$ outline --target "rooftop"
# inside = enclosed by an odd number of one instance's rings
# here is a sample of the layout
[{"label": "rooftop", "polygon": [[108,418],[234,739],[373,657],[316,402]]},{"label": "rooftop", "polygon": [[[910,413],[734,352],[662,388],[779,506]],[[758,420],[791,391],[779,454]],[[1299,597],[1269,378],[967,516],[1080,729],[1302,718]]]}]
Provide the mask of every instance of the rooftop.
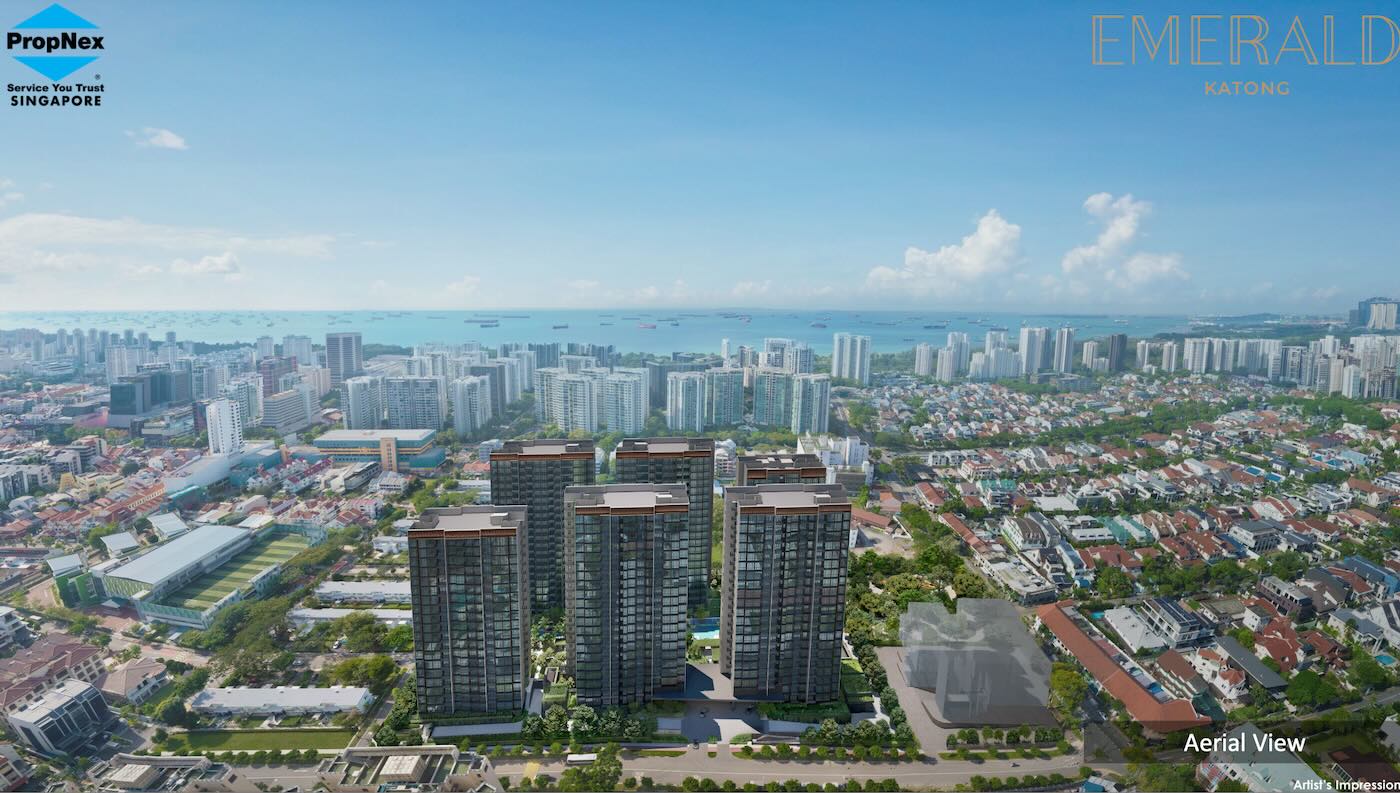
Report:
[{"label": "rooftop", "polygon": [[521,506],[467,505],[454,507],[430,508],[424,511],[412,526],[410,532],[430,530],[456,532],[467,532],[494,529],[519,529],[526,521],[526,508]]},{"label": "rooftop", "polygon": [[175,539],[160,545],[127,563],[109,571],[108,576],[138,581],[153,588],[158,586],[190,565],[247,538],[250,533],[245,529],[236,527],[213,524],[199,527]]},{"label": "rooftop", "polygon": [[683,484],[642,484],[587,485],[566,487],[565,492],[565,503],[577,506],[605,507],[611,509],[653,509],[664,506],[689,506],[687,487]]},{"label": "rooftop", "polygon": [[839,505],[849,507],[850,503],[845,487],[837,484],[790,483],[774,485],[731,487],[726,489],[726,500],[738,500],[741,506],[751,507],[795,508]]},{"label": "rooftop", "polygon": [[290,710],[305,710],[324,709],[328,712],[350,710],[361,706],[371,696],[367,688],[334,686],[325,688],[290,686],[258,687],[206,688],[194,696],[190,702],[192,708],[204,710],[265,710],[271,712]]},{"label": "rooftop", "polygon": [[399,442],[418,443],[429,441],[435,435],[435,431],[430,429],[338,429],[326,431],[312,442],[318,445],[322,443],[343,443],[356,442],[377,444],[382,438],[392,438]]}]

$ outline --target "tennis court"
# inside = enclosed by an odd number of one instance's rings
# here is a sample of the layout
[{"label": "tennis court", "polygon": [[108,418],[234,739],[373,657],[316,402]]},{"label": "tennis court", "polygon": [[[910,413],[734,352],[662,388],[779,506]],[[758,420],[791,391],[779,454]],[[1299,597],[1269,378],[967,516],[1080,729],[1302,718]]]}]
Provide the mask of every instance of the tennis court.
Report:
[{"label": "tennis court", "polygon": [[267,568],[284,563],[309,546],[306,539],[296,534],[273,534],[257,541],[206,576],[187,584],[162,600],[166,605],[200,611],[208,608],[234,591],[247,586],[254,577]]}]

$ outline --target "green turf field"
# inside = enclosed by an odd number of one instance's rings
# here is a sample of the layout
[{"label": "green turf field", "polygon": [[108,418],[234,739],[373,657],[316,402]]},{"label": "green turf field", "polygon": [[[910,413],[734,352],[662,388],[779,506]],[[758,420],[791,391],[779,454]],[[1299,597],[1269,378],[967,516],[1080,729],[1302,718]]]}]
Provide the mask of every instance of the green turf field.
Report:
[{"label": "green turf field", "polygon": [[246,586],[257,574],[271,566],[285,562],[307,547],[308,543],[303,537],[293,534],[273,534],[256,541],[246,549],[207,575],[189,583],[162,599],[165,605],[201,611],[210,607],[232,592]]}]

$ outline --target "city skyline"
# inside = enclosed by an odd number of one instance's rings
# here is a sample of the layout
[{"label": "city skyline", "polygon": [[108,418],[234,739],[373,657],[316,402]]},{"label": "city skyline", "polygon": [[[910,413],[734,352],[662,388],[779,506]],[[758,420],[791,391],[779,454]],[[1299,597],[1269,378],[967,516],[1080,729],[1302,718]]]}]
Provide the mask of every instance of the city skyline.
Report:
[{"label": "city skyline", "polygon": [[[1232,70],[1228,76],[1292,81],[1288,97],[1203,96],[1197,72],[1156,63],[1115,71],[1088,60],[1091,5],[1077,2],[1004,14],[897,3],[878,13],[830,4],[735,18],[686,8],[423,5],[400,9],[394,25],[416,43],[375,58],[368,70],[346,69],[348,53],[381,52],[383,20],[363,6],[276,7],[277,37],[247,8],[82,7],[109,39],[101,68],[112,95],[92,114],[13,113],[8,127],[15,150],[45,153],[0,169],[0,284],[33,308],[128,309],[177,303],[188,308],[455,308],[848,306],[1089,310],[1107,303],[1136,311],[1334,311],[1363,296],[1399,291],[1384,262],[1400,248],[1385,178],[1356,180],[1354,173],[1393,173],[1397,155],[1387,145],[1397,90],[1385,67],[1347,71],[1292,63]],[[197,75],[198,89],[172,92],[163,87],[173,73]],[[1271,9],[1271,16],[1310,10],[1296,2]],[[199,39],[199,49],[170,46],[179,39]]]}]

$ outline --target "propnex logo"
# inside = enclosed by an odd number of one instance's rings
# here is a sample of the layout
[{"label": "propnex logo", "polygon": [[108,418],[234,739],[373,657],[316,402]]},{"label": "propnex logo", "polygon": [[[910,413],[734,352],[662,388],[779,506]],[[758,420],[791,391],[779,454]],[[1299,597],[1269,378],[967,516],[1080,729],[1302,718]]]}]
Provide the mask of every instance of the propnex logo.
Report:
[{"label": "propnex logo", "polygon": [[[60,81],[98,59],[98,55],[74,55],[53,53],[85,52],[103,50],[103,36],[87,35],[71,31],[96,30],[98,26],[58,4],[53,4],[15,26],[6,36],[6,50],[12,52],[16,50],[27,53],[43,53],[42,55],[26,54],[12,55],[16,60],[53,81]],[[43,31],[32,35],[28,31]]]}]

